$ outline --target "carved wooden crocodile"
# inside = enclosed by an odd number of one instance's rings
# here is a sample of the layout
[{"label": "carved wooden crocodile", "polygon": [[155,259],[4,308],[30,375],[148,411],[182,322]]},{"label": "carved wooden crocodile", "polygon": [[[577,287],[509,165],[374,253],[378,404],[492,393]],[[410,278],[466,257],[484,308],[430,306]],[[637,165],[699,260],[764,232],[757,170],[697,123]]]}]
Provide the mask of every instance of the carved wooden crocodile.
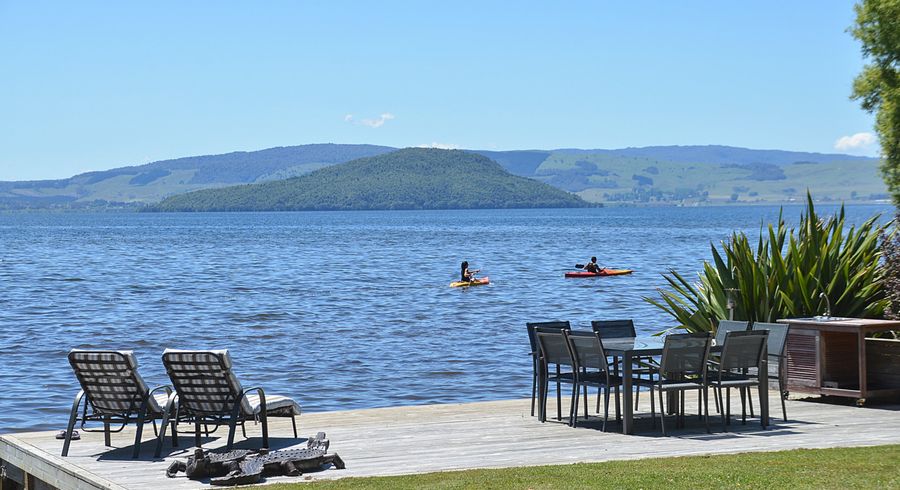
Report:
[{"label": "carved wooden crocodile", "polygon": [[271,451],[264,449],[258,451],[240,450],[220,453],[199,449],[185,462],[176,461],[171,464],[166,475],[173,478],[179,471],[185,471],[188,477],[195,480],[210,477],[210,483],[214,485],[240,485],[258,483],[264,474],[272,475],[279,474],[296,477],[306,471],[318,469],[329,463],[338,469],[345,469],[344,461],[336,454],[326,454],[330,444],[322,431],[314,437],[309,438],[306,448]]}]

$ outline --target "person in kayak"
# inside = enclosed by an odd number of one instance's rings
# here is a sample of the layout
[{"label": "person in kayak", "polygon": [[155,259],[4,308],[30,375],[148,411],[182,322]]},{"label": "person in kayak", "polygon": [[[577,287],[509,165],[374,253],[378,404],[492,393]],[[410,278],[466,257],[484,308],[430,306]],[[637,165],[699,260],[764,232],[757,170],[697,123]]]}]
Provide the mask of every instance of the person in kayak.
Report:
[{"label": "person in kayak", "polygon": [[590,261],[584,268],[585,271],[593,273],[598,273],[602,270],[601,268],[597,263],[597,259],[594,255]]},{"label": "person in kayak", "polygon": [[461,264],[461,282],[470,282],[476,280],[475,276],[474,274],[481,271],[478,269],[470,271],[468,268],[469,265],[467,261],[463,261]]}]

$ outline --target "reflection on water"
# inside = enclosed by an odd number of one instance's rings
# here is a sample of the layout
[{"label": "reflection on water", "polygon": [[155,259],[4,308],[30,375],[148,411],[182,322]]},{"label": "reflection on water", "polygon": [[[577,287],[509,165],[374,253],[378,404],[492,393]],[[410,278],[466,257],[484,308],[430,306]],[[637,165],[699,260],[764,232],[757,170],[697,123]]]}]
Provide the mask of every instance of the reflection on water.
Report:
[{"label": "reflection on water", "polygon": [[[504,210],[474,211],[168,214],[0,214],[0,388],[0,431],[61,428],[77,384],[64,356],[72,348],[135,349],[143,376],[153,385],[167,382],[159,359],[164,348],[230,348],[242,380],[298,399],[307,411],[528,397],[531,379],[525,321],[565,319],[584,329],[595,319],[633,318],[640,333],[650,334],[672,326],[671,320],[641,299],[666,286],[660,274],[674,268],[691,276],[709,254],[709,244],[726,238],[736,228],[755,234],[761,223],[777,218],[775,207],[727,207],[719,208],[618,208],[575,210]],[[636,269],[633,275],[584,279],[563,279],[564,272],[596,255],[604,266]],[[463,259],[491,277],[493,285],[466,289],[449,289]],[[847,209],[856,223],[876,212],[889,213],[889,207],[860,206]],[[785,215],[796,222],[802,209],[788,208]]]}]

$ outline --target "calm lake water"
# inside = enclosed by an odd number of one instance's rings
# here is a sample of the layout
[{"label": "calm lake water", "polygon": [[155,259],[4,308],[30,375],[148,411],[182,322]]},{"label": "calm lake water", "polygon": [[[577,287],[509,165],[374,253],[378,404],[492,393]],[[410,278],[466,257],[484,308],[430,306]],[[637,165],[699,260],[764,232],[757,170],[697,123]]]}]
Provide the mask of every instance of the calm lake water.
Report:
[{"label": "calm lake water", "polygon": [[[530,394],[531,368],[524,322],[563,319],[585,327],[594,319],[633,318],[640,332],[647,335],[674,325],[669,318],[642,299],[665,285],[661,274],[672,268],[692,275],[710,255],[708,244],[726,239],[735,228],[757,236],[761,223],[777,219],[778,207],[718,207],[710,208],[615,208],[564,210],[520,210],[178,214],[0,214],[0,432],[62,428],[78,386],[65,357],[71,348],[134,349],[143,375],[151,385],[168,383],[159,358],[165,348],[230,349],[242,382],[296,398],[307,411],[516,398]],[[604,266],[636,269],[632,276],[564,280],[563,272],[595,255]],[[448,288],[464,259],[491,277],[493,285],[464,290]],[[846,211],[855,224],[877,213],[890,214],[889,206],[850,206]],[[796,223],[803,208],[787,207],[785,217]],[[836,209],[821,205],[820,214]]]}]

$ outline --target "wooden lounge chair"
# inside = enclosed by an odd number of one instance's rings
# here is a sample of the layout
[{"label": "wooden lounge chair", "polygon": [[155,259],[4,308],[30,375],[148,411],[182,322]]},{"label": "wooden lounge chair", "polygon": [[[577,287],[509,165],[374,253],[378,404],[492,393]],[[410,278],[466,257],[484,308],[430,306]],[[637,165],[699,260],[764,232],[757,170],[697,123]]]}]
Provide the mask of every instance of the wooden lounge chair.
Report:
[{"label": "wooden lounge chair", "polygon": [[[225,423],[229,425],[227,449],[232,449],[236,426],[240,424],[243,432],[245,421],[258,421],[262,424],[263,447],[268,447],[268,417],[290,417],[295,439],[297,435],[295,416],[301,413],[299,404],[290,398],[276,395],[266,395],[261,387],[243,388],[232,370],[232,362],[227,350],[196,351],[167,349],[162,355],[163,363],[176,391],[169,398],[167,406],[175,411],[177,422],[193,423],[195,427],[195,446],[201,447],[200,427],[212,424],[216,427]],[[157,445],[156,458],[161,455],[162,443]]]},{"label": "wooden lounge chair", "polygon": [[[68,359],[82,388],[77,394],[73,403],[65,433],[62,455],[67,457],[76,421],[81,420],[81,431],[95,431],[84,427],[87,422],[102,422],[106,447],[111,445],[110,436],[111,432],[119,432],[130,422],[137,422],[133,458],[137,458],[140,451],[143,424],[148,421],[152,422],[156,432],[155,419],[164,419],[164,407],[173,390],[168,386],[161,386],[150,389],[137,371],[137,362],[132,351],[116,351],[76,350],[69,351]],[[112,430],[111,424],[122,424],[119,428]],[[79,409],[83,399],[84,407],[79,418]],[[176,435],[173,430],[173,445],[177,445]],[[161,446],[162,438],[161,432],[158,436]]]}]

